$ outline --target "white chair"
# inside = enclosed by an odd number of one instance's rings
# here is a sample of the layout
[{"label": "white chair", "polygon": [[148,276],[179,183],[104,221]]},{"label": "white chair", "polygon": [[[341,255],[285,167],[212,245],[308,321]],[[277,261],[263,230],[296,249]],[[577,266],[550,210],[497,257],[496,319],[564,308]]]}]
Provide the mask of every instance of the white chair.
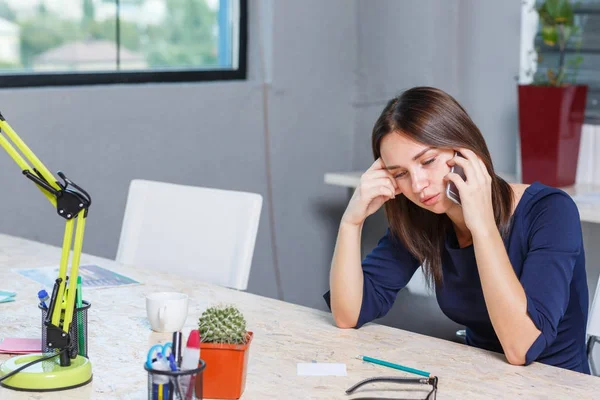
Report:
[{"label": "white chair", "polygon": [[593,359],[593,350],[595,343],[600,342],[600,278],[599,280],[594,294],[594,298],[588,315],[587,336],[588,336],[587,343],[587,354],[592,374],[598,376],[598,372]]},{"label": "white chair", "polygon": [[245,291],[247,287],[262,205],[262,196],[258,194],[181,185],[143,180],[131,180],[116,258],[118,262],[138,266],[144,269],[162,271],[176,274],[185,279],[193,279]]}]

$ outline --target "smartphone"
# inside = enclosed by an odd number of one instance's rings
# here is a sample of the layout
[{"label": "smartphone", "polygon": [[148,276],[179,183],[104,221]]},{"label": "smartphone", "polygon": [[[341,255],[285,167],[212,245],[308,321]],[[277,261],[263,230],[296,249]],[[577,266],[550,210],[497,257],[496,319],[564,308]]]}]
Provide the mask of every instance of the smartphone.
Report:
[{"label": "smartphone", "polygon": [[[446,192],[447,197],[451,200],[457,204],[461,205],[460,195],[458,190],[455,184],[450,180],[447,185]],[[449,171],[457,174],[462,177],[463,180],[466,180],[466,176],[465,176],[463,168],[461,166],[454,164]],[[459,152],[455,152],[455,157],[459,156],[462,157],[462,156]]]}]

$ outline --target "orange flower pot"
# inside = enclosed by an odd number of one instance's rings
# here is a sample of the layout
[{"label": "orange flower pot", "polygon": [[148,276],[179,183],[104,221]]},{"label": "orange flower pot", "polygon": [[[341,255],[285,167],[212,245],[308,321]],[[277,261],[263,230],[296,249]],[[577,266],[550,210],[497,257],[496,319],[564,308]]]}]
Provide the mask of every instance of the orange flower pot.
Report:
[{"label": "orange flower pot", "polygon": [[250,344],[253,338],[253,332],[248,332],[248,339],[246,344],[241,345],[206,343],[200,343],[200,358],[207,364],[202,374],[202,380],[198,380],[196,390],[196,397],[200,398],[219,399],[239,399],[245,389],[245,385]]}]

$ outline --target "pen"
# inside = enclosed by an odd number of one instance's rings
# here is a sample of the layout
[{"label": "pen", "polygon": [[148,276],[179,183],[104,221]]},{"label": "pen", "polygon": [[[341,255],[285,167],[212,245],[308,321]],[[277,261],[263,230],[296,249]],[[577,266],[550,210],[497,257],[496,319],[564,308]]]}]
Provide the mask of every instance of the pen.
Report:
[{"label": "pen", "polygon": [[429,372],[419,370],[385,361],[372,358],[367,356],[363,356],[359,355],[360,356],[355,357],[364,361],[384,366],[412,373],[423,376],[427,377],[431,376]]},{"label": "pen", "polygon": [[[179,396],[179,399],[184,399],[183,392],[181,387],[179,377],[177,376],[173,376],[175,377],[169,377],[172,382],[174,387],[177,391]],[[168,358],[164,358],[165,362],[170,366],[171,371],[178,371],[178,368],[175,361],[175,357],[173,353],[171,353]]]},{"label": "pen", "polygon": [[38,292],[38,297],[40,301],[40,305],[45,309],[47,309],[47,307],[45,301],[49,299],[49,298],[48,294],[46,290],[43,289]]},{"label": "pen", "polygon": [[175,361],[175,357],[172,352],[171,354],[169,354],[167,361],[171,371],[177,371],[178,369],[178,367]]}]

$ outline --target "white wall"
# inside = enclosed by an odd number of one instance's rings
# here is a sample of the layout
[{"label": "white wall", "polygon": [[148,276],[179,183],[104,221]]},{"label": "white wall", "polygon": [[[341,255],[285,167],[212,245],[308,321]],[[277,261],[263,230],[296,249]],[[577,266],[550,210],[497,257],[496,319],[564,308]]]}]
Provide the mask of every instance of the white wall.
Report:
[{"label": "white wall", "polygon": [[473,0],[448,1],[440,0],[425,0],[417,2],[387,1],[359,1],[359,38],[358,97],[356,101],[357,119],[353,164],[354,169],[366,169],[373,162],[369,139],[374,122],[388,100],[404,90],[414,86],[429,85],[439,87],[454,96],[467,110],[486,138],[497,171],[515,173],[515,148],[518,128],[517,117],[517,93],[516,78],[519,72],[520,21],[521,7],[520,2],[481,2]]},{"label": "white wall", "polygon": [[[277,298],[268,206],[264,112],[264,104],[259,43],[261,36],[272,84],[268,89],[268,126],[270,132],[277,254],[286,299],[311,306],[322,306],[320,295],[325,289],[340,205],[345,201],[345,193],[322,183],[323,172],[340,167],[344,170],[350,166],[353,117],[351,102],[354,91],[353,73],[356,62],[356,15],[353,2],[342,0],[324,2],[279,0],[275,2],[249,1],[249,77],[248,81],[187,84],[160,84],[0,90],[0,110],[11,125],[51,171],[63,170],[67,176],[90,192],[93,202],[87,223],[84,252],[111,258],[115,257],[129,181],[138,178],[257,192],[263,195],[264,202],[248,291]],[[0,231],[61,246],[63,223],[32,183],[22,177],[16,164],[6,155],[0,159],[2,191],[5,195],[0,203]]]},{"label": "white wall", "polygon": [[472,0],[462,0],[458,27],[461,40],[460,48],[461,52],[459,80],[460,84],[460,99],[474,121],[483,133],[491,153],[496,171],[515,173],[516,157],[515,149],[518,135],[518,117],[517,84],[519,72],[521,3],[517,1],[491,2],[483,2]]},{"label": "white wall", "polygon": [[354,120],[354,112],[351,103],[355,90],[356,40],[356,17],[355,2],[346,0],[326,1],[276,1],[273,14],[272,83],[269,92],[269,126],[272,133],[273,165],[272,171],[274,185],[277,250],[286,300],[315,307],[324,308],[324,302],[321,296],[328,288],[329,267],[339,220],[346,196],[339,189],[323,184],[324,172],[350,166]]}]

